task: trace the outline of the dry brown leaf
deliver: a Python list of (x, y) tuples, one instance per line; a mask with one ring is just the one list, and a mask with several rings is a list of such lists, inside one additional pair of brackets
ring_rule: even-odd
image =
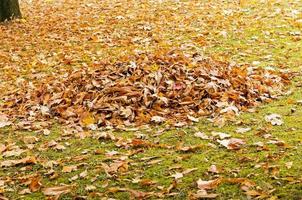
[(242, 133), (240, 134), (245, 133), (251, 130), (251, 129), (252, 128), (248, 127), (243, 128), (245, 127), (240, 127), (236, 129), (236, 133)]
[(216, 166), (217, 165), (212, 165), (208, 168), (208, 172), (215, 173), (219, 173), (219, 171)]
[(77, 165), (71, 165), (69, 166), (63, 166), (62, 172), (66, 173), (70, 173), (70, 172), (78, 170), (77, 169)]
[(31, 179), (31, 181), (29, 185), (29, 188), (31, 192), (35, 192), (39, 190), (40, 190), (40, 189), (42, 185), (40, 181), (41, 178), (39, 177), (33, 177), (35, 178)]
[(39, 139), (37, 137), (33, 136), (27, 136), (23, 138), (23, 142), (26, 144), (33, 144), (39, 141)]
[(14, 160), (5, 160), (0, 163), (0, 167), (10, 167), (15, 166), (21, 164), (35, 164), (37, 162), (35, 157), (27, 156), (29, 157), (22, 158), (24, 159)]
[(201, 132), (198, 132), (194, 133), (194, 136), (202, 139), (208, 140), (209, 138), (205, 133)]
[(125, 161), (116, 161), (114, 162), (109, 165), (105, 163), (101, 163), (102, 166), (107, 175), (108, 176), (110, 177), (115, 174), (119, 172), (119, 171), (124, 172), (128, 170), (128, 163)]
[(197, 185), (199, 189), (204, 190), (213, 189), (215, 188), (220, 184), (222, 180), (221, 179), (217, 179), (206, 181), (204, 181), (200, 179), (197, 181)]
[(71, 191), (73, 187), (72, 185), (67, 185), (63, 186), (59, 186), (44, 188), (42, 190), (43, 194), (47, 196), (60, 196), (62, 194), (66, 194), (70, 192), (71, 192)]
[(7, 115), (0, 113), (0, 128), (2, 128), (6, 126), (8, 126), (12, 124), (9, 120), (7, 116)]
[(217, 194), (207, 194), (209, 193), (205, 190), (198, 190), (196, 194), (193, 194), (191, 195), (192, 199), (214, 199), (219, 195)]
[(176, 172), (176, 173), (171, 175), (171, 177), (172, 177), (176, 180), (183, 178), (183, 173)]
[(25, 152), (27, 151), (19, 148), (15, 148), (15, 149), (8, 151), (4, 151), (6, 152), (2, 153), (3, 157), (8, 157), (19, 156)]
[(92, 185), (87, 185), (85, 188), (86, 191), (92, 191), (97, 189), (96, 186)]
[(218, 140), (218, 143), (227, 148), (227, 149), (236, 150), (240, 149), (245, 143), (242, 139), (235, 138), (231, 138), (231, 139), (222, 140)]
[(277, 114), (271, 114), (266, 116), (265, 115), (265, 119), (268, 123), (269, 122), (273, 125), (281, 126), (284, 122), (283, 121), (281, 115)]
[(286, 162), (285, 165), (287, 169), (288, 169), (292, 168), (293, 164), (292, 160), (291, 162)]

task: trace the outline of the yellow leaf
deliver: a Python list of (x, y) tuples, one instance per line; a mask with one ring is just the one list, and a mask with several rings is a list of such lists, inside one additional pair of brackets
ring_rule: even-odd
[(94, 117), (90, 114), (86, 115), (86, 116), (82, 118), (82, 121), (83, 125), (87, 126), (95, 123), (95, 121)]

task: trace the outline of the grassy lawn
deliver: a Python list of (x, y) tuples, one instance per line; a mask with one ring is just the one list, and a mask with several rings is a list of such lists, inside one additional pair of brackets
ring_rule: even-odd
[[(165, 49), (178, 48), (187, 53), (198, 52), (216, 59), (240, 63), (249, 63), (253, 65), (297, 72), (290, 87), (291, 92), (281, 98), (260, 106), (249, 112), (243, 113), (234, 120), (221, 127), (215, 126), (206, 118), (189, 127), (177, 128), (169, 128), (165, 125), (147, 127), (141, 130), (105, 130), (101, 132), (121, 139), (119, 140), (100, 137), (100, 130), (69, 133), (67, 128), (54, 120), (53, 125), (48, 131), (22, 131), (7, 127), (0, 129), (0, 145), (11, 145), (12, 150), (18, 148), (25, 151), (18, 155), (5, 156), (0, 154), (0, 163), (32, 156), (36, 158), (36, 162), (28, 165), (23, 164), (9, 167), (2, 167), (0, 171), (0, 194), (10, 199), (44, 199), (43, 188), (64, 184), (73, 186), (70, 193), (60, 195), (60, 199), (86, 198), (91, 199), (128, 199), (132, 198), (143, 199), (148, 197), (152, 199), (193, 199), (198, 189), (196, 182), (200, 179), (207, 181), (219, 178), (245, 178), (255, 183), (247, 191), (244, 184), (225, 181), (207, 192), (218, 194), (217, 199), (302, 199), (302, 80), (300, 72), (302, 68), (302, 2), (297, 0), (242, 1), (239, 5), (238, 1), (166, 0), (142, 0), (66, 1), (52, 0), (42, 1), (34, 0), (21, 3), (24, 19), (1, 25), (0, 40), (0, 93), (16, 88), (18, 78), (30, 79), (36, 74), (63, 73), (86, 65), (91, 66), (93, 62), (104, 59), (119, 60), (138, 51), (155, 52)], [(228, 150), (211, 137), (213, 132), (224, 132), (235, 138), (242, 138), (247, 143), (239, 150)], [(274, 113), (281, 115), (284, 122), (281, 126), (273, 126), (265, 120), (265, 116)], [(41, 188), (31, 192), (29, 188), (33, 176), (41, 182)], [(202, 139), (193, 135), (197, 132), (203, 132), (210, 139)], [(236, 129), (247, 126), (252, 129), (244, 133), (237, 133)], [(183, 176), (175, 180), (174, 175), (182, 172)], [(208, 170), (212, 165), (217, 167), (218, 171)], [(183, 172), (188, 169), (193, 169), (188, 173)], [(106, 171), (106, 165), (112, 168)], [(112, 169), (116, 163), (117, 170)]]

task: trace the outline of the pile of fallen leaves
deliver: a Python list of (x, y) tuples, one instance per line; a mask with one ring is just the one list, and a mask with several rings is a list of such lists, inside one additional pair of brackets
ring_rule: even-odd
[(247, 65), (239, 66), (235, 64), (217, 61), (194, 54), (189, 56), (175, 50), (159, 55), (140, 54), (115, 62), (96, 61), (92, 66), (62, 74), (50, 75), (43, 77), (36, 77), (36, 80), (18, 79), (19, 88), (4, 96), (1, 107), (3, 112), (12, 118), (29, 122), (46, 120), (50, 118), (55, 118), (64, 122), (77, 124), (94, 129), (101, 126), (140, 125), (148, 123), (160, 123), (165, 122), (180, 126), (187, 123), (197, 122), (199, 116), (210, 116), (214, 118), (221, 116), (234, 116), (251, 107), (268, 100), (281, 93), (285, 86), (289, 81), (288, 75), (272, 70), (265, 70)]

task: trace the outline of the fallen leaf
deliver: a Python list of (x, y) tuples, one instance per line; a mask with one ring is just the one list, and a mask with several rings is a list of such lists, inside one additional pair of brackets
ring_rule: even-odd
[(261, 194), (261, 193), (255, 190), (249, 190), (245, 192), (247, 194), (245, 195), (252, 196), (260, 196)]
[(219, 173), (219, 171), (216, 166), (217, 165), (212, 165), (208, 168), (208, 172), (215, 173)]
[(251, 128), (249, 127), (244, 128), (240, 127), (242, 128), (237, 128), (236, 131), (236, 133), (242, 133), (240, 134), (245, 133), (251, 130)]
[(0, 128), (2, 128), (6, 126), (8, 126), (12, 124), (13, 123), (9, 121), (8, 117), (4, 114), (0, 113)]
[(194, 152), (202, 148), (204, 146), (202, 145), (187, 146), (183, 146), (179, 145), (175, 148), (179, 151), (184, 152)]
[(47, 196), (60, 196), (62, 194), (66, 194), (71, 192), (71, 189), (74, 187), (71, 185), (66, 185), (64, 186), (59, 186), (44, 188), (42, 190), (43, 194)]
[(204, 190), (213, 189), (217, 187), (221, 182), (221, 179), (217, 179), (206, 181), (200, 179), (197, 181), (197, 185), (200, 190)]
[(27, 151), (19, 148), (15, 148), (17, 149), (14, 149), (10, 151), (6, 151), (2, 154), (4, 158), (5, 157), (19, 156), (25, 152)]
[(154, 116), (151, 118), (151, 122), (160, 123), (164, 122), (166, 119), (164, 117), (158, 116)]
[(183, 173), (176, 172), (175, 174), (171, 175), (171, 177), (172, 177), (176, 180), (181, 179), (183, 177)]
[(63, 166), (62, 172), (67, 173), (71, 173), (69, 172), (76, 171), (77, 170), (77, 166), (75, 165), (72, 165), (68, 166)]
[(191, 169), (187, 169), (182, 172), (183, 175), (185, 175), (197, 170), (199, 168), (189, 168)]
[(82, 178), (84, 178), (88, 175), (88, 171), (86, 170), (82, 172), (78, 175)]
[(211, 134), (215, 137), (217, 137), (217, 136), (221, 139), (229, 138), (232, 136), (226, 133), (221, 132), (217, 132), (213, 131)]
[(157, 164), (163, 161), (161, 160), (163, 159), (156, 159), (154, 160), (149, 161), (145, 164), (150, 165), (152, 165)]
[(272, 125), (276, 125), (278, 126), (282, 125), (284, 123), (282, 119), (281, 115), (275, 114), (271, 114), (266, 116), (265, 115), (265, 119), (268, 123), (269, 121)]
[[(29, 188), (26, 188), (24, 189), (17, 193), (20, 195), (31, 194), (32, 193)], [(0, 199), (1, 200), (2, 200), (1, 196)]]
[(187, 115), (188, 119), (192, 121), (193, 122), (199, 122), (199, 119), (189, 115)]
[(21, 164), (35, 164), (36, 162), (36, 158), (34, 157), (29, 156), (27, 157), (22, 159), (16, 160), (7, 160), (3, 161), (0, 163), (0, 167), (10, 167), (15, 166)]
[(243, 144), (244, 146), (245, 142), (241, 139), (236, 138), (232, 138), (230, 139), (222, 140), (218, 140), (218, 143), (227, 148), (227, 149), (236, 150), (240, 149)]
[(286, 162), (285, 165), (287, 169), (288, 169), (292, 168), (293, 164), (292, 160), (291, 162)]
[(192, 199), (214, 199), (219, 195), (217, 194), (207, 194), (209, 193), (205, 190), (198, 190), (196, 194), (192, 194)]
[(93, 124), (95, 123), (95, 119), (92, 114), (88, 113), (85, 113), (84, 116), (81, 121), (84, 126), (94, 125)]
[(86, 191), (92, 191), (97, 189), (96, 186), (92, 185), (87, 185), (85, 188)]
[(40, 140), (36, 137), (32, 136), (26, 136), (23, 138), (23, 142), (26, 144), (33, 144), (39, 141)]
[(194, 136), (199, 138), (207, 140), (208, 139), (210, 138), (205, 134), (202, 132), (197, 132), (193, 134), (195, 135)]
[(35, 192), (39, 190), (40, 190), (40, 189), (42, 185), (40, 181), (40, 177), (34, 177), (31, 181), (29, 185), (29, 188), (31, 192)]

